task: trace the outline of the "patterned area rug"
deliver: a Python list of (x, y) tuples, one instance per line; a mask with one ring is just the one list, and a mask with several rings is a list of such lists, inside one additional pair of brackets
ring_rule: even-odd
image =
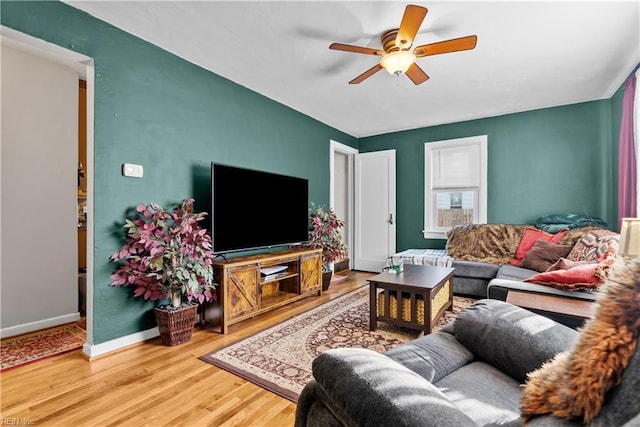
[(86, 333), (84, 329), (77, 324), (73, 323), (19, 336), (6, 338), (0, 341), (0, 354), (1, 366), (0, 371), (4, 371), (35, 362), (50, 357), (73, 351), (82, 348), (86, 338)]
[[(403, 343), (413, 340), (419, 336), (419, 331), (395, 327), (379, 321), (377, 331), (373, 332), (369, 331), (369, 287), (364, 287), (329, 302), (220, 350), (203, 355), (200, 359), (224, 369), (296, 403), (298, 397), (304, 386), (312, 379), (311, 366), (313, 359), (324, 351), (335, 348), (354, 347), (366, 348), (379, 352), (384, 352)], [(472, 304), (476, 300), (454, 296), (454, 312), (447, 312), (433, 330), (438, 330), (452, 319), (464, 308)]]

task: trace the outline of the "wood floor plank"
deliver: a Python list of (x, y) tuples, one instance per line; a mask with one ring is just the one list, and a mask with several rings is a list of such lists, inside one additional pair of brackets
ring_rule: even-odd
[(335, 284), (321, 296), (310, 297), (231, 326), (229, 334), (221, 335), (216, 326), (196, 327), (191, 341), (172, 347), (163, 346), (158, 338), (88, 361), (79, 350), (0, 373), (0, 418), (5, 419), (26, 420), (39, 426), (179, 426), (227, 425), (232, 426), (290, 426), (294, 424), (295, 404), (219, 368), (197, 359), (204, 354), (220, 349), (365, 285), (370, 273), (349, 272), (347, 280)]

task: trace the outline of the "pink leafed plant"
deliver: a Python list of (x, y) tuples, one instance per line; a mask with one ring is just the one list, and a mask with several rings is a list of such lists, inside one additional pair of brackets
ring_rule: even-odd
[(173, 307), (179, 307), (184, 296), (188, 302), (202, 302), (216, 299), (212, 262), (214, 257), (210, 235), (198, 224), (207, 213), (193, 213), (193, 199), (183, 201), (172, 213), (155, 204), (142, 204), (137, 207), (137, 219), (133, 220), (126, 219), (124, 226), (127, 231), (126, 243), (109, 259), (119, 263), (119, 267), (111, 277), (113, 286), (134, 286), (134, 297), (142, 297), (146, 300), (160, 300), (171, 298)]
[(313, 204), (310, 210), (310, 220), (309, 241), (308, 246), (314, 248), (322, 248), (323, 269), (327, 270), (331, 264), (337, 260), (348, 256), (347, 248), (343, 241), (339, 231), (344, 225), (344, 221), (338, 219), (333, 210), (324, 211), (322, 207), (314, 207)]

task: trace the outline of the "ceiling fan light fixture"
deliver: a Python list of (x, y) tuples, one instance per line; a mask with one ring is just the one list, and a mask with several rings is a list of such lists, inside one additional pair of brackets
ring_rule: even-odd
[(397, 75), (404, 74), (415, 61), (416, 57), (413, 53), (405, 50), (398, 50), (384, 55), (380, 61), (380, 65), (384, 68), (392, 75)]

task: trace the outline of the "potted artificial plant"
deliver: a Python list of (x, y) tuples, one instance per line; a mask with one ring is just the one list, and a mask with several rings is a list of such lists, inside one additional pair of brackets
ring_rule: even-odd
[(133, 220), (127, 219), (123, 227), (127, 230), (126, 242), (119, 251), (111, 255), (111, 260), (120, 264), (113, 276), (111, 286), (130, 286), (134, 288), (133, 295), (148, 300), (157, 301), (170, 300), (169, 304), (156, 307), (155, 312), (163, 344), (173, 345), (189, 341), (196, 319), (198, 303), (215, 299), (215, 288), (212, 265), (213, 257), (211, 238), (199, 224), (207, 213), (193, 213), (193, 199), (189, 199), (170, 212), (155, 204), (146, 205), (142, 204), (137, 207), (137, 218)]
[(332, 209), (326, 211), (321, 207), (312, 207), (310, 213), (309, 247), (322, 249), (323, 281), (322, 290), (326, 291), (329, 287), (332, 275), (332, 271), (329, 266), (339, 259), (348, 256), (347, 248), (343, 241), (339, 230), (344, 227), (344, 222), (337, 217)]

